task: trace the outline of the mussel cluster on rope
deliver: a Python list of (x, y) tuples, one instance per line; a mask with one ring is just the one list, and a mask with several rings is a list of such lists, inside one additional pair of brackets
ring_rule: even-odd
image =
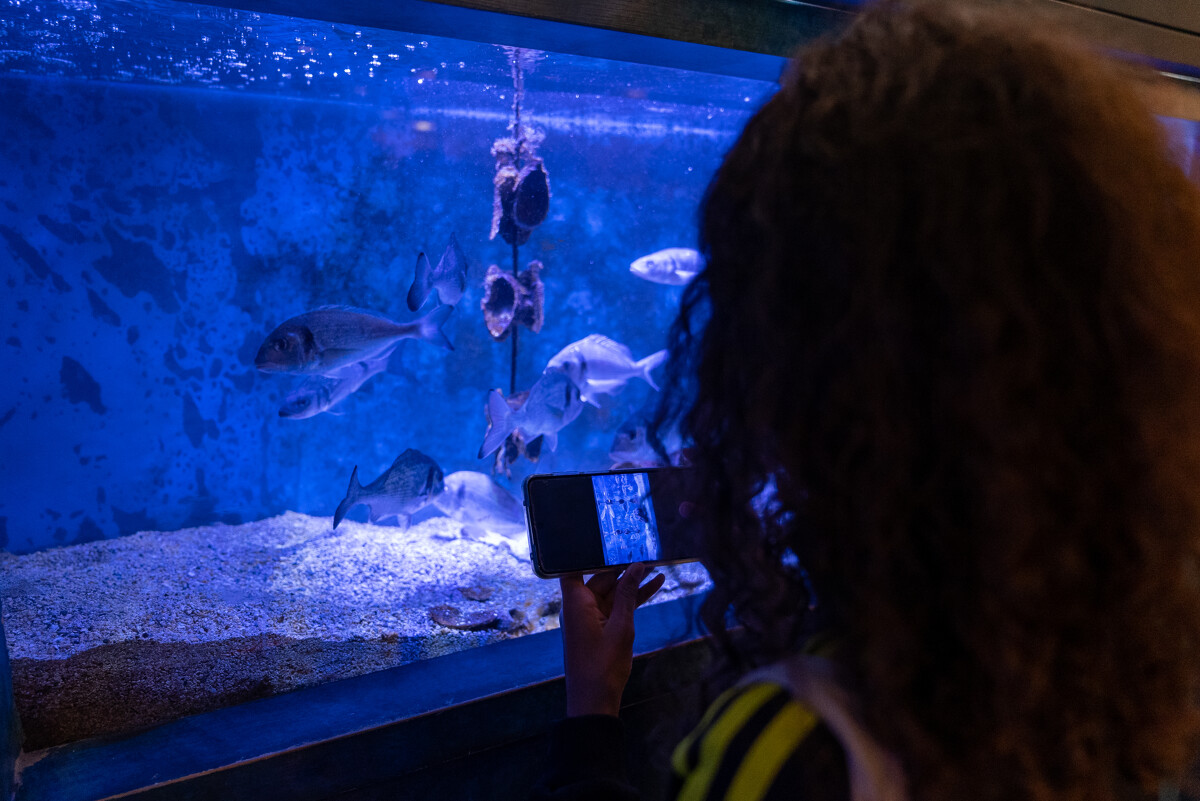
[[(515, 249), (528, 241), (533, 230), (545, 220), (549, 209), (550, 191), (547, 172), (541, 159), (536, 156), (536, 147), (542, 138), (540, 132), (521, 127), (520, 138), (508, 137), (496, 140), (491, 151), (496, 161), (491, 239), (498, 236)], [(506, 340), (514, 323), (525, 325), (536, 333), (541, 329), (544, 318), (544, 289), (538, 274), (544, 269), (543, 263), (535, 260), (529, 263), (524, 271), (517, 272), (514, 261), (512, 273), (495, 264), (490, 265), (485, 276), (484, 295), (481, 304), (489, 334), (497, 341)]]
[[(510, 135), (494, 141), (491, 152), (495, 162), (493, 211), (490, 239), (500, 238), (511, 247), (511, 270), (502, 269), (498, 264), (491, 264), (486, 273), (481, 307), (489, 334), (496, 342), (511, 338), (510, 397), (499, 404), (506, 411), (521, 411), (514, 407), (518, 348), (517, 326), (523, 325), (535, 334), (541, 330), (544, 320), (544, 288), (539, 276), (545, 265), (534, 259), (523, 270), (519, 269), (519, 247), (528, 241), (532, 233), (547, 217), (551, 193), (546, 168), (536, 151), (544, 136), (541, 131), (522, 125), (521, 105), (524, 94), (524, 72), (542, 55), (536, 51), (506, 48), (512, 68), (514, 89)], [(519, 431), (512, 431), (498, 449), (494, 471), (508, 474), (511, 462), (523, 455), (536, 460), (541, 442), (527, 446)], [(499, 408), (488, 407), (490, 426), (492, 414)]]

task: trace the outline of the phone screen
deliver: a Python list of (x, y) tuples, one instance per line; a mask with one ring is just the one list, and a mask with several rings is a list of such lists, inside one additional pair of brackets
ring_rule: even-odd
[(685, 487), (688, 470), (682, 467), (566, 475), (535, 475), (527, 479), (525, 487), (535, 569), (543, 576), (595, 571), (636, 562), (662, 563), (695, 558), (689, 551), (690, 533), (687, 514), (690, 507)]

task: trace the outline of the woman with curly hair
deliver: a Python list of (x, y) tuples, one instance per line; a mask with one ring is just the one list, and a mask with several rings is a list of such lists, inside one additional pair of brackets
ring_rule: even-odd
[[(1128, 71), (1051, 29), (1002, 13), (922, 3), (884, 3), (866, 10), (844, 33), (801, 50), (774, 96), (749, 122), (710, 185), (701, 213), (701, 247), (708, 265), (687, 289), (672, 335), (669, 388), (659, 415), (690, 439), (706, 531), (701, 551), (714, 581), (706, 622), (723, 641), (728, 609), (742, 627), (737, 651), (754, 670), (717, 702), (673, 757), (680, 798), (740, 798), (1107, 801), (1155, 797), (1160, 783), (1178, 782), (1197, 748), (1200, 692), (1200, 194), (1176, 163)], [(629, 669), (633, 609), (659, 585), (635, 565), (625, 575), (563, 580), (568, 716), (555, 733), (553, 769), (538, 792), (544, 798), (624, 797), (633, 791), (597, 765), (621, 761), (617, 709)]]

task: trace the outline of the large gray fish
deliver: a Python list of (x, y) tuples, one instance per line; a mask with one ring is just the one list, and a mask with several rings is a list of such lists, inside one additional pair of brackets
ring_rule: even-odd
[(444, 477), (445, 490), (433, 501), (433, 506), (462, 525), (464, 537), (500, 545), (500, 539), (518, 556), (527, 555), (528, 545), (524, 508), (521, 502), (488, 475), (472, 471), (459, 471)]
[(493, 390), (488, 398), (489, 425), (477, 458), (483, 458), (498, 449), (512, 432), (519, 429), (527, 444), (540, 435), (552, 451), (556, 449), (558, 432), (578, 417), (583, 407), (577, 386), (564, 371), (545, 371), (531, 389), (523, 405), (515, 411), (510, 407), (499, 390)]
[(305, 419), (330, 410), (361, 387), (368, 379), (387, 369), (389, 354), (370, 361), (357, 362), (339, 370), (335, 377), (315, 375), (304, 378), (294, 390), (287, 395), (278, 416), (291, 419)]
[(349, 510), (360, 503), (368, 505), (370, 522), (376, 523), (395, 516), (403, 529), (408, 527), (412, 514), (426, 506), (444, 490), (444, 482), (442, 470), (433, 459), (414, 448), (404, 451), (382, 475), (365, 487), (360, 485), (357, 478), (357, 466), (354, 468), (345, 497), (339, 504), (334, 515), (334, 530)]
[(419, 254), (413, 282), (407, 296), (407, 304), (410, 311), (415, 311), (423, 305), (431, 292), (436, 290), (440, 302), (446, 304), (456, 304), (461, 298), (466, 286), (468, 263), (464, 253), (458, 245), (456, 237), (452, 234), (448, 245), (436, 267), (432, 267), (429, 260), (423, 252)]
[(667, 356), (667, 351), (661, 350), (635, 362), (628, 347), (600, 334), (592, 334), (565, 347), (548, 362), (546, 370), (560, 370), (566, 373), (580, 390), (580, 399), (595, 406), (599, 406), (595, 396), (602, 394), (610, 394), (622, 388), (628, 380), (634, 377), (642, 377), (653, 389), (658, 390), (650, 372), (663, 363)]
[(325, 307), (293, 317), (276, 328), (266, 339), (255, 357), (255, 366), (265, 372), (282, 372), (306, 375), (323, 375), (336, 379), (340, 370), (357, 362), (370, 361), (387, 354), (404, 338), (417, 338), (453, 351), (452, 345), (441, 329), (454, 307), (445, 305), (434, 309), (423, 317), (411, 322), (399, 323), (375, 312), (344, 306)]
[(635, 275), (648, 281), (668, 285), (683, 285), (688, 283), (699, 273), (703, 266), (703, 258), (699, 252), (688, 248), (668, 248), (637, 259), (630, 265), (630, 271)]

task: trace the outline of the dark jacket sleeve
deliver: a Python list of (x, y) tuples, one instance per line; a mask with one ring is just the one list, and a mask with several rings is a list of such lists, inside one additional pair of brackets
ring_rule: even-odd
[(627, 779), (624, 726), (618, 718), (606, 715), (588, 715), (559, 720), (551, 731), (548, 763), (531, 794), (532, 801), (637, 801), (639, 794)]

